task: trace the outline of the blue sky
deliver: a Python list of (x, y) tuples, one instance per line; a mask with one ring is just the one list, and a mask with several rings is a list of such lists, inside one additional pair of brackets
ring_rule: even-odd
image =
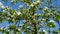
[[(19, 10), (18, 9), (19, 5), (25, 5), (21, 2), (16, 3), (18, 4), (13, 5), (9, 4), (11, 3), (11, 0), (8, 1), (7, 4), (4, 2), (3, 2), (0, 0), (0, 2), (2, 2), (4, 6), (8, 6), (12, 8), (13, 9)], [(2, 21), (4, 22), (0, 24), (0, 27), (7, 27), (7, 25), (9, 25), (7, 21)], [(60, 4), (60, 0), (58, 0), (52, 3), (52, 4), (58, 7)], [(56, 28), (58, 28), (58, 24), (56, 24)], [(36, 13), (41, 13), (39, 11)], [(60, 10), (60, 8), (57, 9)], [(0, 9), (1, 9), (1, 8), (0, 7)]]

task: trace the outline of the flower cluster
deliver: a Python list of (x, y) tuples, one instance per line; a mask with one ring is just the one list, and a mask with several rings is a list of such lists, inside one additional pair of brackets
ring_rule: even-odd
[(34, 5), (36, 5), (42, 2), (39, 1), (41, 0), (37, 0), (37, 1), (32, 3), (32, 4), (29, 6), (34, 7)]

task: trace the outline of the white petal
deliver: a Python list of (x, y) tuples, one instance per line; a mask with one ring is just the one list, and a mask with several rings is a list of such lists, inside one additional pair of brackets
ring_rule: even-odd
[(36, 13), (33, 15), (38, 15)]
[(18, 28), (18, 31), (20, 31), (20, 28)]
[(22, 12), (17, 12), (18, 15), (22, 14), (20, 13)]
[(54, 20), (50, 20), (49, 22), (56, 22)]
[(43, 32), (46, 32), (44, 29)]
[(37, 0), (37, 3), (41, 3), (39, 2), (41, 1)]
[(29, 6), (34, 7), (34, 5), (32, 4)]
[(11, 17), (14, 17), (12, 14)]
[(45, 7), (45, 9), (48, 9), (48, 7)]
[(8, 12), (5, 10), (3, 10), (3, 12)]
[(44, 18), (41, 20), (46, 20)]
[(38, 3), (36, 2), (32, 2), (36, 5)]
[(8, 20), (10, 19), (9, 17)]
[(1, 8), (6, 8), (3, 6), (1, 6)]

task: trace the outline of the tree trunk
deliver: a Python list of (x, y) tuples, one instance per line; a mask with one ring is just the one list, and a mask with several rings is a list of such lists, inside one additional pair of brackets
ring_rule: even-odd
[(37, 34), (37, 30), (36, 23), (32, 24), (34, 25), (34, 34)]

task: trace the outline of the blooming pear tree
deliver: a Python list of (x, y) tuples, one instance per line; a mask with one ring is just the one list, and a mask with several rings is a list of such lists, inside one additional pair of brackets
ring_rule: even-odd
[[(60, 12), (57, 10), (57, 7), (54, 6), (54, 5), (51, 4), (51, 3), (53, 0), (11, 0), (11, 5), (14, 5), (17, 4), (18, 2), (22, 2), (24, 5), (21, 5), (19, 6), (18, 10), (13, 9), (11, 7), (8, 7), (8, 6), (3, 6), (3, 4), (0, 2), (0, 8), (2, 8), (2, 10), (0, 11), (0, 21), (2, 23), (2, 21), (8, 21), (9, 25), (7, 28), (0, 28), (0, 32), (2, 32), (3, 34), (45, 34), (46, 33), (46, 30), (41, 30), (42, 28), (49, 28), (50, 29), (50, 28), (55, 28), (56, 25), (55, 25), (56, 21), (60, 25), (59, 21), (60, 21)], [(2, 1), (7, 3), (9, 0), (2, 0)], [(37, 13), (39, 11), (40, 13)], [(22, 22), (23, 24), (20, 24)], [(55, 2), (56, 0), (54, 0)], [(25, 6), (23, 7), (23, 6)], [(24, 7), (26, 7), (24, 8)], [(22, 21), (21, 20), (22, 20)], [(21, 22), (20, 21), (21, 21)]]

